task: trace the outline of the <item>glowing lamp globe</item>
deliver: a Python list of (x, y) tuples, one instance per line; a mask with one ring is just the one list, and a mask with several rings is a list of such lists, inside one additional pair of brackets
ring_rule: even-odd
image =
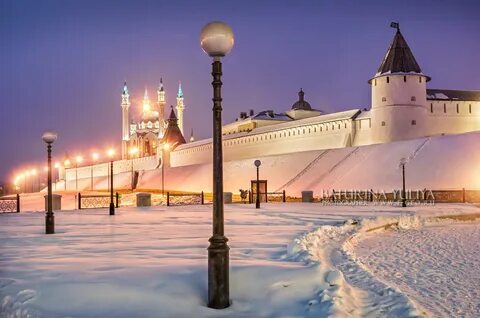
[(43, 141), (48, 144), (50, 144), (54, 142), (57, 138), (57, 134), (54, 132), (45, 132), (42, 137)]
[(230, 52), (234, 44), (234, 37), (232, 29), (226, 23), (218, 21), (214, 21), (216, 22), (211, 22), (204, 26), (200, 34), (200, 44), (205, 53), (212, 57), (222, 57)]

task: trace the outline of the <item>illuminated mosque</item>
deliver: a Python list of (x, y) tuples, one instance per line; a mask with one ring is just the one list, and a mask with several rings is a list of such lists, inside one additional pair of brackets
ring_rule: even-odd
[[(180, 82), (177, 94), (175, 112), (172, 105), (168, 120), (165, 116), (166, 96), (162, 78), (157, 89), (157, 100), (153, 104), (150, 99), (146, 88), (144, 94), (142, 101), (142, 110), (140, 119), (137, 121), (130, 119), (129, 112), (131, 104), (129, 91), (126, 82), (124, 83), (121, 100), (122, 116), (122, 159), (128, 159), (134, 157), (143, 157), (154, 156), (158, 153), (157, 149), (166, 143), (177, 146), (185, 143), (184, 134), (184, 108), (185, 110), (183, 90)], [(193, 133), (189, 140), (193, 142)]]

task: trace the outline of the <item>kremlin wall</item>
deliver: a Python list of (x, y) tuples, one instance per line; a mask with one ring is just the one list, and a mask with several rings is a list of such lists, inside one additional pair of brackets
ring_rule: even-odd
[[(261, 178), (268, 180), (268, 191), (286, 190), (297, 196), (303, 190), (332, 189), (336, 187), (355, 188), (398, 187), (398, 165), (402, 157), (409, 158), (409, 169), (419, 168), (409, 178), (409, 185), (421, 187), (478, 187), (476, 181), (463, 174), (459, 167), (473, 167), (477, 155), (475, 142), (480, 136), (476, 133), (466, 133), (480, 131), (480, 91), (428, 89), (426, 84), (432, 79), (423, 73), (398, 27), (395, 35), (375, 76), (368, 81), (371, 87), (371, 106), (368, 110), (359, 108), (333, 113), (326, 113), (312, 107), (306, 100), (302, 89), (298, 94), (298, 99), (287, 112), (279, 113), (269, 110), (257, 113), (241, 113), (238, 119), (223, 126), (224, 175), (225, 191), (236, 192), (240, 189), (248, 189), (255, 173), (253, 160), (262, 159)], [(123, 123), (122, 160), (114, 162), (115, 189), (159, 189), (161, 185), (161, 168), (164, 164), (166, 190), (211, 192), (212, 176), (212, 139), (207, 139), (187, 142), (184, 137), (183, 117), (186, 113), (181, 86), (177, 95), (177, 114), (181, 115), (180, 122), (172, 107), (168, 120), (163, 118), (165, 93), (161, 81), (157, 97), (160, 111), (153, 111), (145, 93), (143, 108), (147, 113), (136, 127), (152, 127), (152, 131), (133, 131), (128, 116), (129, 94), (125, 83), (122, 98)], [(77, 177), (80, 190), (90, 190), (92, 172), (95, 190), (107, 189), (108, 163), (64, 170), (60, 178), (66, 180), (66, 190), (74, 190)], [(132, 145), (141, 145), (141, 158), (128, 159), (127, 150)], [(169, 142), (170, 149), (166, 150), (159, 146)], [(454, 170), (455, 177), (446, 178)]]

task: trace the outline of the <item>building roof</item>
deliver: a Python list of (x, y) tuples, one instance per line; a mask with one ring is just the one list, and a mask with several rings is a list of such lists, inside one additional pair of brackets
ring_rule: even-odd
[(299, 100), (294, 103), (291, 108), (293, 110), (299, 109), (306, 110), (312, 110), (311, 106), (310, 105), (307, 101), (304, 100), (304, 93), (302, 89), (301, 88), (298, 94), (299, 98)]
[(376, 76), (384, 74), (399, 73), (422, 73), (421, 69), (416, 60), (406, 41), (398, 28), (397, 31), (383, 60), (379, 68), (378, 68)]
[(168, 123), (167, 128), (161, 141), (162, 144), (168, 143), (171, 147), (172, 149), (181, 144), (185, 144), (186, 142), (183, 135), (178, 126), (178, 120), (173, 109), (173, 106), (171, 106), (171, 112), (167, 122)]
[(427, 100), (448, 100), (471, 101), (480, 101), (480, 91), (453, 90), (441, 89), (427, 89)]
[(249, 118), (260, 120), (267, 120), (284, 121), (288, 121), (292, 120), (292, 118), (284, 113), (276, 113), (272, 110), (265, 110), (267, 111), (262, 111), (256, 114), (252, 117)]

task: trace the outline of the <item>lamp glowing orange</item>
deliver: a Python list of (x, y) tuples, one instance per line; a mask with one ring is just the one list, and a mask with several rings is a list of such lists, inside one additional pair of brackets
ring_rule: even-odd
[(113, 149), (108, 149), (107, 154), (109, 158), (113, 158), (113, 157), (115, 154), (115, 150)]

